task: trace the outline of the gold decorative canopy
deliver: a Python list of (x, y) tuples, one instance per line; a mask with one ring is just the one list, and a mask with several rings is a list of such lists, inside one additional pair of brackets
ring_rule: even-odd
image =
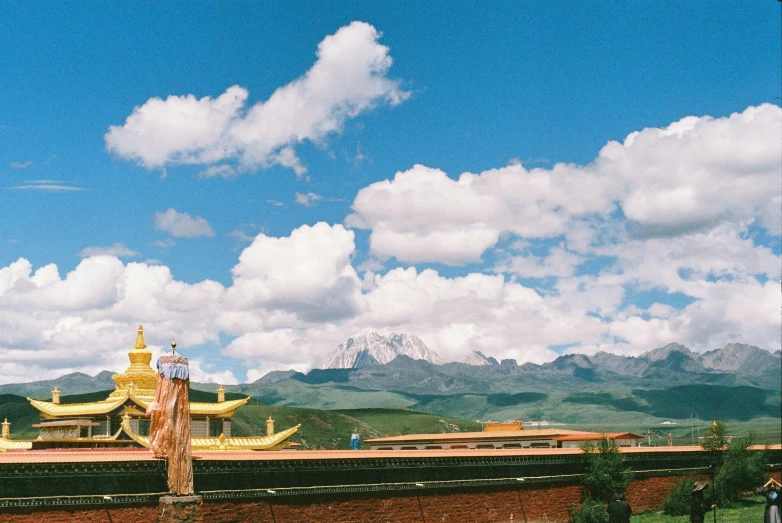
[(143, 329), (143, 325), (139, 325), (135, 345), (128, 353), (130, 364), (124, 373), (112, 375), (112, 379), (116, 382), (116, 389), (110, 396), (116, 398), (121, 396), (130, 389), (133, 394), (138, 397), (151, 400), (154, 397), (157, 375), (150, 365), (152, 354), (147, 348), (144, 337)]

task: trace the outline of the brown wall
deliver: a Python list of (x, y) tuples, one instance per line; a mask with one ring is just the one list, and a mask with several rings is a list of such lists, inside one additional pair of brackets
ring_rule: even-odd
[(105, 508), (75, 509), (16, 509), (12, 512), (0, 512), (0, 520), (4, 523), (69, 523), (73, 522), (108, 523), (126, 523), (157, 522), (159, 510), (157, 504), (153, 506), (118, 507), (110, 508), (108, 514)]
[[(0, 521), (11, 523), (28, 523), (44, 521), (48, 523), (83, 522), (100, 523), (104, 522), (123, 523), (154, 522), (169, 523), (298, 523), (302, 522), (357, 523), (456, 523), (525, 521), (531, 522), (566, 520), (568, 504), (579, 502), (581, 491), (578, 485), (558, 484), (529, 484), (518, 487), (489, 487), (398, 492), (350, 493), (327, 495), (268, 498), (263, 500), (207, 501), (188, 514), (167, 508), (165, 515), (159, 506), (113, 507), (109, 509), (110, 519), (105, 508), (66, 510), (17, 509), (13, 512), (0, 513)], [(659, 509), (663, 499), (681, 476), (664, 476), (633, 480), (627, 490), (627, 499), (636, 513)], [(781, 474), (776, 472), (772, 475), (779, 480)]]
[(398, 493), (346, 494), (332, 496), (302, 497), (289, 500), (282, 498), (272, 499), (268, 501), (205, 503), (203, 507), (204, 521), (225, 523), (242, 521), (262, 523), (281, 523), (307, 521), (353, 523), (478, 522), (495, 522), (524, 521), (524, 514), (529, 521), (538, 520), (567, 519), (567, 503), (577, 503), (580, 496), (580, 488), (576, 486), (548, 486), (539, 488), (512, 489), (508, 488), (487, 488), (458, 490), (428, 491), (419, 495), (411, 492)]

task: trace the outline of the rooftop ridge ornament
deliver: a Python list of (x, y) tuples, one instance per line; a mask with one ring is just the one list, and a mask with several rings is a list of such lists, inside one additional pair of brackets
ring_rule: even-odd
[(138, 350), (142, 350), (147, 348), (144, 337), (143, 329), (143, 325), (139, 324), (137, 332), (137, 336), (134, 348)]
[(117, 398), (128, 392), (128, 387), (132, 382), (135, 387), (134, 394), (146, 398), (151, 399), (154, 395), (156, 379), (156, 373), (150, 365), (153, 353), (149, 350), (144, 338), (144, 329), (142, 324), (139, 324), (135, 344), (127, 353), (130, 364), (124, 372), (112, 375), (112, 379), (116, 382), (116, 389), (110, 396)]

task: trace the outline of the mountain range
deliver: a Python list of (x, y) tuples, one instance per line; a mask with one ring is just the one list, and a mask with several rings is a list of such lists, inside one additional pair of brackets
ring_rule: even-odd
[[(474, 357), (477, 364), (457, 363), (435, 363), (401, 354), (386, 363), (354, 368), (314, 369), (305, 374), (291, 370), (270, 372), (253, 383), (225, 386), (227, 391), (250, 396), (265, 404), (278, 407), (305, 407), (325, 410), (399, 408), (471, 420), (544, 419), (584, 426), (600, 422), (615, 429), (629, 423), (651, 426), (667, 419), (683, 419), (699, 415), (701, 420), (720, 419), (759, 423), (778, 428), (782, 412), (782, 373), (780, 356), (750, 345), (732, 344), (700, 355), (679, 344), (669, 344), (634, 358), (605, 353), (592, 355), (568, 354), (541, 365), (504, 360), (498, 364), (496, 359), (478, 352)], [(66, 395), (102, 391), (104, 395), (114, 387), (110, 372), (102, 372), (95, 377), (75, 373), (52, 380), (0, 386), (0, 395), (16, 395), (10, 405), (27, 405), (24, 396), (48, 399), (55, 385)], [(213, 395), (217, 385), (192, 382), (193, 391), (207, 391)], [(353, 339), (354, 355), (364, 350), (363, 341)]]
[[(445, 363), (415, 336), (393, 334), (388, 337), (371, 330), (351, 338), (326, 360), (325, 369), (314, 369), (305, 374), (292, 370), (271, 372), (250, 384), (226, 386), (231, 390), (252, 395), (258, 388), (295, 380), (302, 383), (316, 384), (332, 382), (350, 385), (358, 389), (444, 394), (457, 393), (516, 393), (521, 391), (598, 390), (607, 387), (648, 388), (663, 388), (700, 383), (730, 386), (749, 386), (772, 390), (782, 389), (782, 365), (779, 351), (773, 354), (758, 347), (735, 343), (701, 354), (693, 352), (683, 345), (673, 343), (635, 357), (600, 352), (594, 355), (568, 354), (541, 365), (530, 363), (519, 365), (513, 360), (504, 360), (500, 363), (494, 358), (475, 351), (462, 363)], [(54, 379), (35, 382), (0, 385), (0, 393), (47, 398), (55, 386), (69, 394), (79, 394), (114, 388), (111, 371), (103, 371), (94, 377), (77, 372)], [(192, 387), (211, 391), (215, 385), (194, 383)]]
[[(749, 378), (752, 384), (758, 384), (757, 378), (766, 386), (776, 377), (775, 369), (779, 367), (779, 355), (745, 344), (731, 343), (722, 348), (701, 354), (692, 351), (679, 343), (673, 343), (635, 357), (630, 357), (601, 352), (591, 356), (576, 354), (562, 356), (552, 362), (539, 366), (531, 364), (521, 365), (528, 371), (535, 370), (560, 374), (564, 371), (581, 377), (598, 376), (601, 372), (641, 378), (661, 376), (671, 371), (700, 374), (734, 374)], [(373, 367), (388, 364), (398, 357), (403, 356), (437, 365), (445, 365), (442, 359), (415, 335), (393, 333), (387, 336), (373, 329), (355, 335), (339, 346), (324, 362), (322, 369), (356, 369)], [(462, 363), (471, 366), (501, 366), (518, 367), (516, 360), (508, 359), (498, 362), (494, 357), (488, 356), (479, 351), (473, 351)]]

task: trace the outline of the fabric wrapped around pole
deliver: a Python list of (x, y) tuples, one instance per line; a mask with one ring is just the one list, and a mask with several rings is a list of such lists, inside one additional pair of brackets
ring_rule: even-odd
[(155, 400), (146, 408), (151, 420), (150, 426), (149, 447), (156, 458), (167, 458), (168, 472), (168, 485), (170, 492), (176, 495), (189, 495), (194, 493), (193, 482), (189, 397), (189, 368), (187, 359), (177, 354), (161, 355), (157, 362), (158, 372)]

